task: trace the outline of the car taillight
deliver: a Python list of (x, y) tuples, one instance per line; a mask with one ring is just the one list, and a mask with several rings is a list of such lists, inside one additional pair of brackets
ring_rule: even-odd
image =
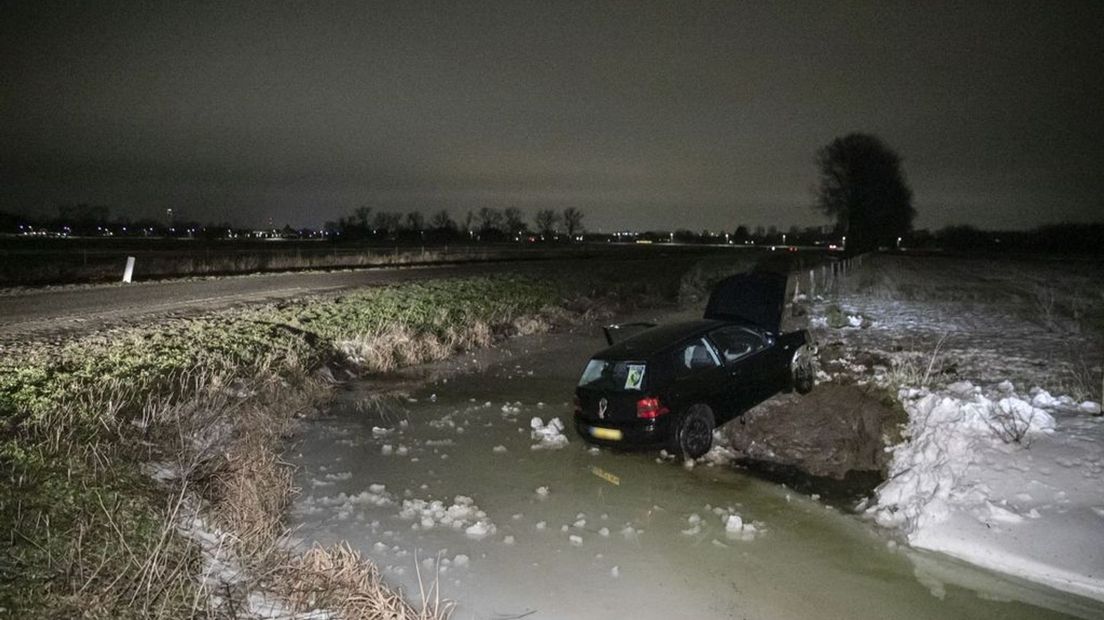
[(653, 397), (648, 398), (643, 398), (637, 401), (637, 417), (644, 419), (653, 419), (665, 414), (669, 413), (669, 409), (661, 403), (660, 399)]
[(581, 415), (582, 411), (582, 407), (580, 398), (576, 395), (574, 398), (574, 415)]

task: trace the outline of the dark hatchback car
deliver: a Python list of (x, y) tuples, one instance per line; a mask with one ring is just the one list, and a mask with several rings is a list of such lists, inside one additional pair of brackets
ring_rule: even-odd
[(656, 326), (644, 326), (643, 330), (615, 344), (609, 328), (606, 333), (611, 346), (593, 356), (585, 368), (576, 390), (575, 427), (580, 436), (589, 442), (616, 447), (663, 447), (676, 454), (696, 459), (711, 449), (713, 428), (738, 416), (762, 401), (786, 389), (806, 393), (814, 384), (813, 345), (805, 330), (780, 333), (787, 294), (787, 277), (783, 274), (751, 272), (726, 278), (713, 289), (703, 319)]

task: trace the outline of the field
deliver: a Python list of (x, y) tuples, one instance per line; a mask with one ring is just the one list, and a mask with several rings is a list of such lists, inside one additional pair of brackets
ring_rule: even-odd
[(959, 377), (982, 383), (1010, 380), (1018, 384), (1038, 385), (1082, 398), (1101, 398), (1098, 370), (1104, 356), (1104, 263), (1098, 259), (1064, 260), (983, 257), (967, 258), (880, 256), (842, 282), (833, 303), (824, 309), (826, 324), (842, 328), (850, 317), (858, 317), (863, 328), (845, 332), (847, 346), (879, 360), (892, 373), (904, 374), (898, 382), (908, 379), (932, 385), (953, 382)]
[(15, 237), (0, 237), (0, 287), (121, 281), (128, 255), (136, 258), (133, 280), (325, 269), (339, 269), (450, 262), (537, 260), (604, 255), (631, 256), (649, 252), (647, 248), (585, 244), (476, 243), (446, 245), (436, 244), (386, 243), (356, 244), (321, 241), (281, 240), (79, 239), (26, 239)]

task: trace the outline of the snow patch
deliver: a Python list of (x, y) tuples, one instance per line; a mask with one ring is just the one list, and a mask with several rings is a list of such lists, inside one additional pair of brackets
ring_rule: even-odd
[(1090, 517), (1093, 507), (1104, 494), (1104, 448), (1104, 427), (1097, 418), (1083, 417), (1068, 396), (1056, 397), (1041, 388), (1033, 388), (1027, 396), (1017, 395), (1011, 381), (1002, 381), (986, 390), (965, 382), (954, 383), (939, 391), (903, 389), (897, 394), (909, 418), (903, 442), (893, 447), (888, 479), (876, 489), (873, 501), (864, 512), (881, 526), (900, 529), (912, 546), (946, 553), (960, 559), (1070, 591), (1104, 600), (1104, 577), (1099, 574), (1099, 559), (1090, 548), (1104, 535), (1104, 523)]

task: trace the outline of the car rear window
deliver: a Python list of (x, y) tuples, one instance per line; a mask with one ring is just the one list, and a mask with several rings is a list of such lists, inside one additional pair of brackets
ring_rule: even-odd
[(586, 367), (579, 382), (579, 386), (611, 391), (642, 390), (646, 373), (646, 364), (641, 362), (612, 361), (596, 359), (591, 359)]

